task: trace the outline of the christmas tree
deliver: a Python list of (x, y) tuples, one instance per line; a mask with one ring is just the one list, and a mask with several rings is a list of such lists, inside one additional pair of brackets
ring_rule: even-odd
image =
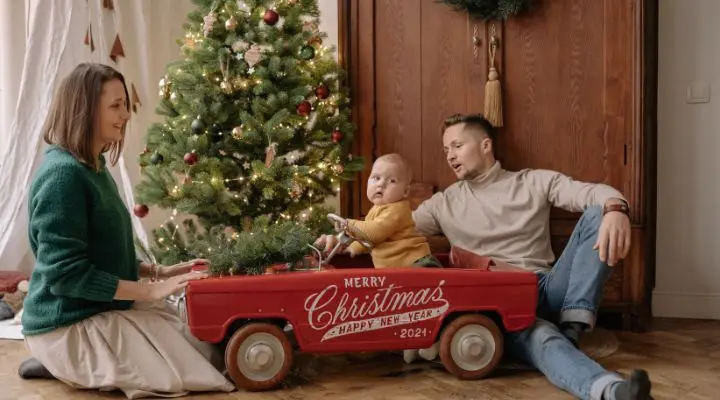
[[(364, 167), (363, 160), (349, 154), (354, 128), (349, 116), (350, 106), (347, 91), (343, 85), (344, 73), (334, 58), (334, 48), (322, 45), (326, 35), (318, 30), (319, 11), (316, 0), (193, 0), (197, 7), (189, 14), (185, 37), (180, 42), (183, 59), (169, 65), (160, 82), (158, 113), (164, 116), (164, 122), (152, 125), (147, 133), (145, 150), (140, 156), (142, 180), (136, 188), (136, 216), (144, 217), (153, 205), (172, 211), (173, 218), (153, 231), (152, 253), (157, 262), (168, 264), (196, 257), (211, 258), (213, 273), (261, 273), (267, 265), (279, 262), (296, 262), (311, 251), (307, 246), (319, 234), (332, 228), (324, 218), (328, 210), (322, 206), (327, 196), (337, 193), (343, 180), (349, 180)], [(196, 217), (176, 222), (177, 213)]]

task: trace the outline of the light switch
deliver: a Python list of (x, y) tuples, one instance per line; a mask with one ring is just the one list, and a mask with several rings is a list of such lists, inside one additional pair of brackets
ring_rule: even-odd
[(710, 85), (706, 83), (699, 82), (690, 84), (687, 89), (687, 97), (686, 102), (689, 104), (708, 103), (710, 100)]

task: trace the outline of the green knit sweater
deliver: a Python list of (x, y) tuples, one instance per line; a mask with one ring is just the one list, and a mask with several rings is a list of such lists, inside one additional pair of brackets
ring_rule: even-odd
[(119, 280), (137, 281), (140, 275), (135, 254), (130, 216), (118, 192), (116, 184), (106, 167), (104, 157), (100, 159), (102, 170), (98, 172), (82, 163), (68, 152), (52, 145), (46, 152), (44, 160), (36, 174), (29, 193), (29, 239), (36, 261), (31, 277), (28, 294), (25, 299), (22, 321), (24, 335), (39, 334), (72, 324), (105, 311), (129, 309), (133, 302), (113, 300)]

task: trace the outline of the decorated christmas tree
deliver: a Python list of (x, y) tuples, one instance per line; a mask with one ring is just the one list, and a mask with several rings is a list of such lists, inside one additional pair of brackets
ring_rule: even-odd
[(350, 105), (342, 71), (334, 57), (334, 48), (323, 45), (326, 35), (318, 30), (319, 12), (316, 0), (193, 0), (197, 7), (189, 14), (185, 37), (180, 42), (183, 59), (170, 65), (160, 81), (158, 113), (164, 116), (164, 122), (151, 126), (146, 137), (146, 148), (140, 156), (142, 180), (136, 188), (135, 216), (145, 217), (153, 206), (172, 210), (173, 218), (153, 231), (153, 241), (150, 251), (157, 262), (168, 264), (196, 257), (211, 258), (213, 273), (261, 273), (268, 264), (300, 261), (310, 250), (307, 245), (320, 233), (331, 229), (324, 217), (329, 210), (322, 206), (327, 196), (337, 194), (343, 180), (352, 179), (364, 166), (363, 160), (349, 154), (354, 128), (349, 116)]

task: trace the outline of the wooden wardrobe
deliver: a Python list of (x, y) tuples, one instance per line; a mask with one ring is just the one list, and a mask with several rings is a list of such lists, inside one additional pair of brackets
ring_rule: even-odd
[[(607, 183), (623, 192), (630, 202), (633, 246), (630, 255), (614, 269), (605, 291), (602, 311), (622, 313), (625, 328), (641, 330), (650, 314), (650, 302), (654, 279), (657, 27), (657, 0), (538, 0), (535, 9), (502, 22), (477, 20), (436, 0), (339, 0), (339, 57), (348, 73), (356, 132), (355, 151), (367, 158), (368, 169), (341, 193), (342, 214), (361, 218), (370, 207), (364, 193), (370, 163), (377, 155), (398, 151), (412, 163), (415, 180), (437, 191), (456, 181), (443, 155), (440, 124), (450, 114), (482, 112), (488, 68), (488, 38), (493, 31), (500, 40), (496, 58), (503, 89), (504, 123), (495, 146), (504, 169), (542, 168), (560, 171), (578, 180)], [(555, 251), (558, 257), (580, 215), (553, 209), (551, 227)]]

